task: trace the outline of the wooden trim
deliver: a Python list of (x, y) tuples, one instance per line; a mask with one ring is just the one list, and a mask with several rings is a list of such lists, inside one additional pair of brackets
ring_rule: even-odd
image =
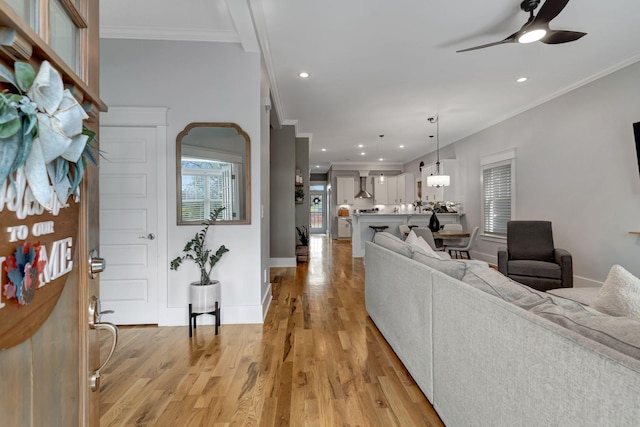
[[(40, 18), (40, 25), (46, 25), (42, 35), (38, 35), (31, 27), (26, 26), (24, 21), (9, 5), (4, 2), (0, 2), (0, 26), (14, 28), (19, 36), (20, 36), (33, 46), (33, 57), (30, 62), (37, 68), (38, 64), (43, 60), (48, 60), (57, 70), (61, 72), (63, 80), (66, 84), (71, 84), (84, 94), (84, 99), (97, 106), (100, 111), (106, 111), (108, 106), (99, 98), (97, 90), (91, 90), (89, 87), (71, 67), (64, 62), (59, 56), (44, 40), (48, 40), (49, 34), (48, 24), (43, 21), (43, 17)], [(5, 59), (9, 62), (13, 59), (7, 56)]]
[(191, 129), (199, 127), (233, 128), (241, 136), (245, 139), (245, 156), (246, 160), (245, 183), (245, 218), (241, 220), (226, 220), (217, 222), (213, 225), (244, 225), (251, 224), (251, 145), (249, 136), (238, 124), (227, 122), (192, 122), (181, 131), (176, 138), (176, 217), (177, 225), (201, 225), (201, 221), (193, 221), (189, 222), (181, 220), (181, 213), (182, 203), (180, 195), (181, 181), (181, 146), (180, 141), (188, 134)]
[(87, 22), (82, 14), (76, 7), (72, 0), (58, 0), (69, 16), (75, 26), (81, 29), (89, 28)]

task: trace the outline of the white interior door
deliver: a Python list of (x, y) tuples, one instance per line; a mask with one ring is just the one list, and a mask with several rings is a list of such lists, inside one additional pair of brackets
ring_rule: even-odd
[(120, 324), (158, 324), (158, 241), (157, 182), (158, 182), (156, 157), (157, 141), (156, 127), (101, 127), (100, 147), (105, 158), (100, 165), (100, 228), (101, 256), (109, 261), (107, 267), (101, 275), (100, 290), (103, 310), (114, 310), (115, 314), (105, 315), (105, 320)]

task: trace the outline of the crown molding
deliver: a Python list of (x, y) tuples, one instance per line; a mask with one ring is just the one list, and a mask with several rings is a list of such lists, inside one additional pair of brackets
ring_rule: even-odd
[(286, 125), (287, 120), (281, 119), (286, 116), (279, 92), (275, 68), (272, 57), (264, 13), (261, 0), (249, 0), (249, 8), (253, 21), (254, 27), (265, 65), (270, 85), (271, 96), (277, 117), (281, 120), (280, 125)]
[(231, 30), (213, 30), (201, 29), (179, 28), (128, 27), (113, 26), (100, 26), (100, 38), (109, 39), (130, 39), (180, 41), (193, 41), (216, 42), (237, 43), (241, 42), (240, 38), (236, 32)]
[(227, 0), (227, 4), (231, 18), (233, 22), (241, 44), (245, 52), (250, 52), (257, 53), (261, 51), (258, 42), (250, 9), (246, 0)]

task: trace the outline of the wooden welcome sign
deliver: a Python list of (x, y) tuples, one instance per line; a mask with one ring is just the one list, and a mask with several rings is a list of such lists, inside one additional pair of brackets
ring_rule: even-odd
[(0, 189), (0, 272), (0, 350), (14, 346), (31, 337), (44, 323), (55, 306), (59, 297), (74, 266), (73, 260), (78, 230), (79, 205), (71, 196), (65, 206), (57, 206), (50, 212), (45, 211), (36, 203), (6, 196), (14, 193), (8, 187), (12, 185), (8, 179)]
[(82, 125), (88, 116), (71, 92), (66, 89), (60, 73), (46, 61), (40, 62), (37, 74), (31, 64), (17, 61), (12, 71), (0, 63), (3, 93), (0, 99), (0, 349), (11, 347), (31, 337), (46, 320), (55, 306), (74, 265), (74, 255), (79, 224), (79, 210), (80, 184), (88, 161), (96, 164), (97, 147), (90, 144), (96, 134)]

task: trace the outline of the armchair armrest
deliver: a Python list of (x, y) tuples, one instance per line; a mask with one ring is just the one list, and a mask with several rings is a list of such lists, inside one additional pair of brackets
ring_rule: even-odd
[(502, 248), (498, 248), (498, 268), (499, 272), (506, 276), (508, 275), (507, 263), (508, 261), (508, 255), (507, 248), (501, 247)]
[(554, 249), (554, 259), (556, 263), (560, 265), (562, 273), (561, 272), (562, 287), (570, 288), (573, 287), (572, 255), (566, 250), (558, 248)]

